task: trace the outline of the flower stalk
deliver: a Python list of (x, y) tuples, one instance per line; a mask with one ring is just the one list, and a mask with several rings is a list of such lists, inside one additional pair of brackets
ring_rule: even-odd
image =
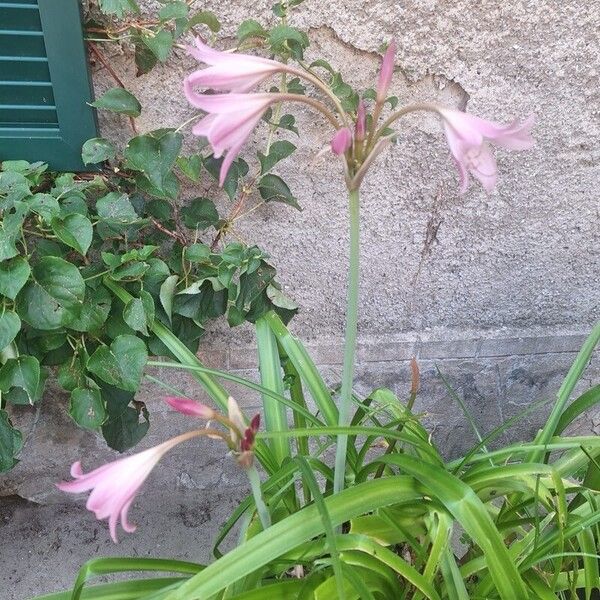
[[(349, 260), (345, 341), (341, 392), (339, 407), (339, 423), (341, 427), (347, 426), (349, 422), (352, 393), (352, 386), (354, 375), (355, 358), (358, 318), (359, 276), (360, 260), (360, 210), (359, 187), (349, 190), (350, 253)], [(347, 448), (348, 438), (347, 434), (339, 434), (337, 441), (334, 476), (334, 493), (341, 491), (344, 487)]]

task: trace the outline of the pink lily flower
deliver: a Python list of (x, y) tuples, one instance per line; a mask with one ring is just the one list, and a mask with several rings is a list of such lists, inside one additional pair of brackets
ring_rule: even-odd
[(331, 141), (331, 148), (335, 155), (342, 155), (351, 147), (352, 143), (352, 134), (351, 130), (347, 127), (343, 127), (338, 129), (335, 134)]
[(193, 88), (197, 87), (237, 92), (247, 92), (253, 89), (264, 80), (275, 73), (284, 71), (295, 72), (292, 68), (273, 60), (250, 55), (218, 51), (204, 44), (200, 39), (196, 38), (196, 48), (188, 47), (188, 52), (200, 62), (211, 65), (207, 68), (195, 71), (184, 80), (185, 92), (187, 96), (196, 95)]
[(378, 81), (376, 98), (378, 103), (383, 103), (386, 99), (393, 75), (394, 67), (394, 60), (397, 47), (395, 42), (393, 39), (389, 44), (385, 53), (383, 59)]
[(195, 135), (206, 137), (213, 149), (215, 158), (221, 157), (227, 151), (221, 167), (219, 183), (222, 186), (233, 161), (239, 153), (242, 147), (268, 107), (279, 100), (279, 95), (266, 93), (245, 94), (237, 93), (208, 95), (190, 94), (186, 92), (187, 98), (192, 105), (209, 113), (193, 127), (192, 131)]
[(523, 150), (531, 148), (535, 143), (530, 133), (534, 122), (534, 116), (530, 115), (522, 124), (517, 121), (507, 125), (485, 120), (461, 111), (438, 107), (437, 111), (443, 119), (445, 131), (450, 149), (458, 168), (461, 194), (467, 190), (469, 182), (469, 173), (479, 180), (486, 191), (490, 192), (496, 186), (497, 176), (497, 167), (496, 160), (491, 151), (489, 142), (495, 145), (511, 150)]
[(212, 408), (193, 400), (182, 397), (166, 396), (164, 399), (167, 404), (177, 411), (188, 416), (192, 416), (207, 420), (215, 419), (216, 413)]
[(150, 473), (165, 453), (178, 444), (199, 434), (195, 432), (190, 432), (174, 438), (147, 450), (115, 461), (104, 465), (86, 474), (82, 472), (80, 460), (72, 465), (70, 472), (75, 481), (63, 482), (56, 485), (60, 490), (71, 493), (91, 492), (85, 508), (95, 513), (96, 518), (100, 520), (108, 519), (111, 538), (117, 544), (117, 525), (120, 520), (123, 530), (129, 533), (135, 532), (136, 526), (128, 522), (128, 511), (138, 491)]

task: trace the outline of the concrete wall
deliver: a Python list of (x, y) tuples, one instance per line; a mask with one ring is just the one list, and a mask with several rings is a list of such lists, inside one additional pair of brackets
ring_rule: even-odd
[[(405, 398), (409, 384), (409, 358), (419, 356), (423, 388), (417, 404), (448, 455), (462, 451), (473, 438), (437, 372), (439, 366), (485, 432), (534, 401), (553, 396), (585, 334), (598, 317), (600, 135), (600, 2), (579, 0), (440, 1), (428, 0), (307, 0), (296, 12), (294, 23), (309, 30), (312, 43), (308, 58), (323, 57), (342, 70), (347, 80), (363, 89), (373, 85), (380, 59), (375, 50), (393, 36), (399, 44), (393, 92), (403, 99), (437, 99), (489, 118), (505, 121), (536, 112), (536, 148), (523, 154), (499, 152), (500, 184), (489, 197), (476, 185), (459, 197), (453, 164), (438, 123), (427, 116), (406, 119), (398, 145), (379, 160), (363, 187), (362, 280), (357, 387), (363, 391), (389, 385)], [(300, 213), (278, 205), (257, 210), (240, 228), (241, 236), (269, 250), (286, 290), (302, 307), (292, 329), (308, 342), (331, 384), (340, 382), (347, 237), (346, 204), (340, 166), (333, 159), (313, 160), (331, 135), (325, 124), (308, 112), (294, 108), (302, 131), (297, 157), (280, 168), (305, 210)], [(140, 536), (119, 551), (143, 554), (182, 553), (161, 541), (167, 528), (193, 529), (205, 545), (235, 499), (246, 493), (245, 483), (220, 449), (203, 443), (169, 457), (139, 502)], [(21, 465), (0, 480), (0, 494), (16, 494), (37, 502), (69, 502), (51, 484), (67, 474), (67, 464), (83, 455), (87, 469), (112, 456), (100, 440), (69, 423), (61, 394), (50, 389), (37, 412), (23, 411), (17, 418), (29, 433)], [(111, 64), (141, 100), (144, 110), (138, 122), (141, 131), (180, 124), (192, 114), (181, 92), (181, 80), (195, 65), (184, 53), (148, 75), (134, 79), (130, 58), (110, 50)], [(212, 364), (256, 377), (252, 329), (245, 326), (232, 332), (221, 323), (208, 333), (202, 354)], [(81, 546), (81, 554), (55, 553), (57, 563), (70, 565), (107, 549), (104, 529), (88, 538), (72, 529), (93, 530), (93, 517), (66, 507), (54, 526), (40, 525), (47, 547), (56, 552), (53, 535)], [(236, 27), (244, 18), (269, 18), (272, 0), (207, 1), (201, 6), (215, 11), (223, 21), (224, 46), (231, 44)], [(160, 407), (160, 389), (146, 386), (141, 395), (155, 412), (146, 447), (185, 427), (185, 421)], [(69, 581), (72, 566), (64, 572), (49, 567), (45, 586), (25, 581), (20, 589), (41, 591)], [(125, 119), (102, 115), (102, 134), (124, 141), (128, 133)], [(29, 532), (31, 511), (8, 515), (15, 540)], [(513, 437), (530, 437), (546, 412), (542, 410), (512, 432)], [(98, 94), (113, 83), (98, 65), (94, 76)], [(596, 359), (580, 387), (599, 381), (600, 367)], [(235, 393), (250, 412), (259, 400), (239, 390)], [(598, 415), (589, 415), (581, 427), (594, 430), (600, 423)], [(265, 132), (258, 130), (252, 146), (260, 148)], [(11, 585), (17, 580), (5, 569)], [(14, 577), (23, 575), (17, 564)]]

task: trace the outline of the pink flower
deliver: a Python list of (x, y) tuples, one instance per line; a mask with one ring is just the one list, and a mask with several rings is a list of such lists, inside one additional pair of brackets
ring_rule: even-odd
[(183, 414), (190, 416), (194, 416), (203, 419), (210, 420), (214, 419), (216, 413), (213, 409), (198, 402), (187, 398), (169, 396), (164, 398), (165, 402), (175, 410)]
[(194, 135), (206, 137), (213, 149), (214, 155), (217, 159), (227, 152), (221, 167), (219, 184), (222, 186), (231, 165), (249, 136), (260, 120), (263, 114), (270, 104), (278, 101), (279, 95), (275, 94), (261, 93), (252, 94), (231, 93), (227, 94), (204, 95), (194, 94), (187, 96), (190, 104), (209, 113), (192, 128)]
[(357, 112), (357, 116), (355, 126), (355, 138), (360, 141), (364, 140), (365, 136), (366, 128), (366, 111), (364, 101), (360, 100), (358, 105)]
[(166, 452), (179, 443), (184, 441), (197, 434), (195, 431), (176, 437), (150, 449), (104, 465), (84, 475), (79, 461), (73, 464), (70, 472), (75, 481), (63, 482), (56, 485), (60, 490), (71, 493), (80, 493), (92, 490), (85, 507), (94, 513), (98, 520), (108, 519), (111, 538), (117, 543), (116, 526), (120, 519), (122, 528), (129, 533), (135, 532), (136, 527), (128, 521), (128, 511), (135, 496), (151, 471)]
[(394, 70), (394, 60), (397, 47), (395, 42), (393, 39), (389, 44), (387, 49), (384, 55), (378, 81), (377, 90), (377, 102), (384, 102), (387, 96)]
[(347, 127), (342, 127), (336, 131), (335, 135), (331, 141), (331, 148), (334, 153), (339, 156), (345, 153), (350, 147), (352, 143), (352, 134), (351, 130)]
[(197, 87), (238, 92), (246, 92), (252, 90), (265, 79), (277, 72), (285, 71), (294, 72), (292, 69), (281, 63), (265, 58), (249, 55), (218, 51), (206, 45), (197, 38), (195, 42), (196, 48), (188, 47), (189, 53), (199, 61), (211, 65), (207, 68), (195, 71), (184, 80), (185, 96), (196, 95), (193, 88)]
[(485, 120), (461, 111), (440, 107), (438, 111), (444, 122), (444, 126), (449, 146), (458, 168), (460, 184), (460, 192), (464, 193), (468, 187), (470, 173), (480, 181), (485, 190), (489, 192), (495, 187), (497, 179), (497, 167), (495, 158), (488, 143), (512, 150), (523, 150), (531, 148), (535, 143), (531, 135), (531, 130), (534, 120), (534, 115), (529, 116), (522, 124), (517, 121), (507, 125)]

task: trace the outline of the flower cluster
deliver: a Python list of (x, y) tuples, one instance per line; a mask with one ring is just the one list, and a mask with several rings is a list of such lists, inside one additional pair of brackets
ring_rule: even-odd
[[(520, 124), (517, 120), (507, 126), (432, 103), (419, 103), (407, 106), (394, 113), (379, 128), (379, 121), (392, 80), (396, 47), (392, 40), (383, 58), (376, 91), (376, 103), (369, 122), (364, 101), (359, 102), (352, 129), (352, 119), (342, 108), (332, 92), (310, 73), (273, 60), (248, 55), (217, 51), (196, 40), (196, 48), (189, 48), (190, 54), (209, 67), (194, 72), (185, 79), (184, 91), (191, 105), (204, 111), (206, 115), (193, 128), (193, 133), (206, 138), (212, 147), (215, 157), (225, 156), (221, 167), (220, 180), (221, 186), (233, 161), (269, 106), (284, 101), (304, 102), (323, 113), (336, 129), (331, 142), (332, 153), (346, 158), (346, 180), (350, 189), (360, 186), (367, 169), (375, 158), (394, 136), (388, 133), (390, 125), (407, 113), (422, 110), (436, 113), (442, 120), (450, 150), (458, 169), (461, 194), (467, 190), (470, 175), (474, 176), (488, 192), (496, 186), (497, 166), (488, 142), (510, 150), (523, 150), (532, 147), (534, 142), (531, 136), (533, 115)], [(320, 89), (335, 106), (337, 114), (333, 115), (326, 104), (298, 94), (253, 92), (259, 84), (272, 75), (282, 71), (305, 79)], [(204, 93), (198, 93), (196, 88), (204, 88)], [(214, 94), (212, 90), (228, 92)]]

